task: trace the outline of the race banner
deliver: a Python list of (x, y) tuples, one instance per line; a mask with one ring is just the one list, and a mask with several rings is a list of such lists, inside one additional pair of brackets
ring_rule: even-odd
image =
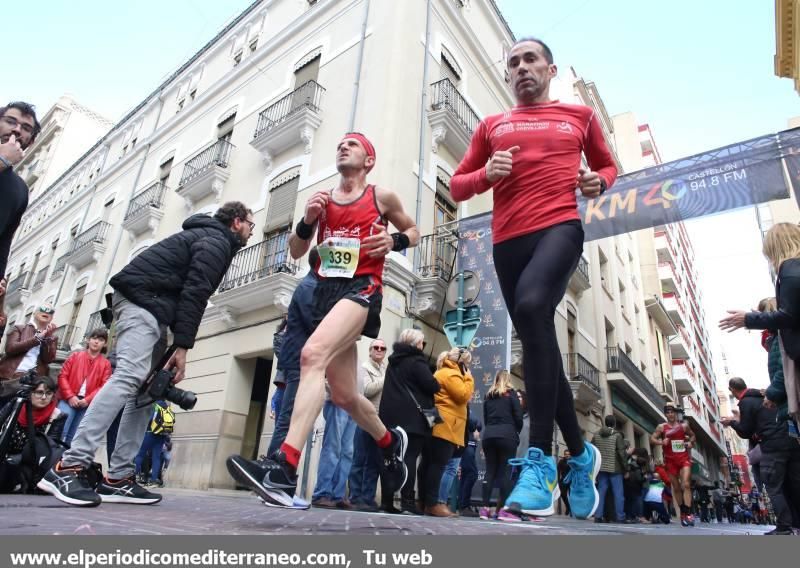
[(792, 129), (724, 147), (621, 176), (605, 194), (593, 200), (578, 199), (578, 207), (588, 241), (671, 223), (789, 197), (789, 191), (783, 170), (783, 160), (786, 159), (792, 182), (797, 187), (800, 176), (800, 129)]
[[(483, 422), (483, 401), (486, 393), (491, 386), (497, 372), (504, 369), (510, 370), (511, 358), (511, 324), (501, 292), (494, 266), (492, 247), (491, 215), (487, 213), (459, 221), (459, 237), (457, 271), (474, 271), (480, 282), (480, 293), (475, 303), (481, 307), (481, 323), (470, 347), (472, 358), (471, 372), (475, 380), (475, 389), (470, 405), (471, 415)], [(478, 480), (473, 488), (473, 499), (481, 500), (481, 485), (485, 472), (485, 463), (480, 443), (477, 448), (476, 457), (478, 468)]]

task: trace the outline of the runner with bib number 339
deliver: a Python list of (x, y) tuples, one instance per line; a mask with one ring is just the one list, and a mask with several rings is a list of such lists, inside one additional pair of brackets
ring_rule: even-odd
[[(347, 133), (337, 146), (336, 165), (341, 176), (339, 185), (335, 189), (315, 193), (307, 202), (304, 213), (289, 241), (290, 254), (297, 260), (308, 251), (315, 232), (320, 260), (313, 268), (321, 278), (315, 290), (312, 320), (315, 330), (301, 352), (301, 375), (289, 429), (285, 441), (274, 455), (254, 462), (235, 455), (227, 459), (228, 470), (236, 480), (250, 487), (270, 506), (292, 507), (297, 478), (296, 471), (303, 446), (323, 405), (326, 378), (329, 384), (333, 403), (348, 412), (359, 426), (373, 437), (384, 453), (381, 476), (395, 492), (405, 483), (407, 471), (403, 461), (407, 445), (407, 436), (400, 427), (388, 430), (380, 420), (372, 403), (358, 392), (356, 380), (357, 366), (356, 342), (361, 335), (378, 338), (382, 300), (382, 274), (386, 255), (391, 251), (402, 251), (417, 244), (419, 235), (415, 222), (405, 213), (398, 195), (384, 188), (368, 184), (365, 178), (374, 165), (376, 156), (374, 146), (363, 134)], [(388, 234), (388, 222), (399, 231)]]

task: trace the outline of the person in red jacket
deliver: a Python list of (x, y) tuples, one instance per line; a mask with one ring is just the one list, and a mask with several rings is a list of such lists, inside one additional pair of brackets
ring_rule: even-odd
[(66, 416), (62, 439), (65, 443), (70, 444), (85, 413), (96, 394), (109, 378), (112, 372), (110, 362), (101, 353), (105, 347), (108, 339), (108, 334), (106, 328), (96, 328), (89, 337), (86, 350), (76, 352), (71, 354), (64, 363), (58, 378), (58, 387), (61, 400), (58, 407)]
[(552, 515), (559, 496), (556, 464), (552, 455), (554, 423), (558, 425), (569, 450), (570, 506), (574, 517), (585, 518), (592, 516), (599, 500), (594, 481), (600, 466), (600, 454), (594, 446), (584, 441), (575, 413), (572, 392), (565, 375), (554, 322), (555, 310), (583, 253), (584, 233), (577, 207), (577, 190), (586, 198), (596, 198), (615, 182), (618, 169), (604, 139), (601, 123), (592, 108), (550, 99), (548, 86), (557, 73), (552, 52), (543, 41), (533, 38), (521, 38), (510, 48), (506, 64), (517, 105), (503, 113), (486, 117), (478, 124), (466, 153), (451, 180), (451, 197), (460, 202), (493, 189), (492, 237), (494, 266), (507, 308), (522, 345), (525, 387), (530, 410), (529, 449), (518, 482), (506, 501), (506, 509), (538, 516)]

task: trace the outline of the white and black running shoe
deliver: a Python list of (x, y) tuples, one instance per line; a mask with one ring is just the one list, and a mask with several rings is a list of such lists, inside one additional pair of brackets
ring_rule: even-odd
[(381, 464), (381, 479), (385, 479), (388, 488), (395, 492), (401, 490), (407, 479), (408, 472), (404, 460), (408, 445), (408, 440), (407, 435), (403, 428), (398, 426), (388, 429), (392, 437), (392, 442), (388, 447), (383, 450), (383, 460)]
[(253, 490), (267, 505), (272, 506), (295, 509), (300, 508), (294, 498), (297, 482), (297, 477), (293, 468), (286, 462), (285, 455), (279, 451), (270, 458), (262, 458), (257, 461), (248, 460), (239, 455), (230, 456), (226, 461), (227, 468), (232, 477), (240, 484)]
[(52, 495), (64, 503), (77, 506), (94, 507), (100, 505), (101, 498), (92, 487), (87, 476), (87, 470), (81, 466), (63, 467), (60, 460), (45, 475), (37, 484), (38, 488)]
[(110, 480), (105, 477), (97, 487), (97, 493), (104, 502), (148, 505), (157, 503), (162, 500), (162, 495), (151, 492), (136, 481), (132, 474), (130, 477), (120, 480)]

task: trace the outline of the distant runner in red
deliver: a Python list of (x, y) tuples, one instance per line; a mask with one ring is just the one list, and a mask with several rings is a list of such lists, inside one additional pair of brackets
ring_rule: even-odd
[[(593, 482), (601, 464), (598, 449), (584, 441), (576, 417), (571, 389), (565, 376), (554, 323), (555, 310), (580, 259), (583, 249), (584, 232), (577, 209), (576, 188), (587, 198), (596, 198), (615, 182), (618, 170), (605, 142), (599, 120), (590, 107), (559, 102), (549, 98), (549, 84), (558, 71), (549, 48), (539, 39), (525, 38), (516, 42), (508, 54), (507, 65), (517, 104), (509, 111), (483, 119), (476, 129), (467, 152), (451, 180), (451, 193), (458, 202), (493, 189), (493, 252), (495, 267), (506, 305), (522, 344), (524, 377), (531, 414), (528, 456), (521, 459), (522, 473), (505, 507), (512, 512), (551, 516), (559, 496), (556, 465), (552, 456), (553, 422), (557, 422), (570, 452), (569, 499), (574, 517), (583, 518), (593, 515), (599, 499)], [(581, 162), (584, 155), (589, 167)]]
[(696, 441), (695, 435), (687, 423), (679, 418), (679, 409), (669, 402), (663, 409), (668, 422), (659, 425), (651, 437), (652, 444), (663, 446), (664, 464), (672, 489), (673, 498), (680, 508), (681, 522), (682, 526), (694, 526), (694, 518), (692, 514), (692, 492), (690, 483), (692, 460), (690, 452)]

